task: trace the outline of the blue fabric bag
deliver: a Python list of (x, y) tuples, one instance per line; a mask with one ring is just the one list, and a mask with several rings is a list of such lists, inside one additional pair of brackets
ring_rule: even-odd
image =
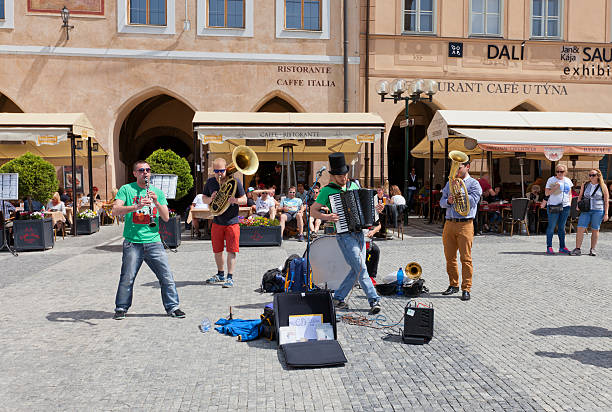
[(248, 341), (257, 339), (259, 336), (259, 331), (261, 323), (261, 319), (253, 320), (232, 319), (232, 320), (221, 318), (214, 324), (220, 326), (214, 329), (220, 333), (232, 336), (238, 336), (238, 341)]

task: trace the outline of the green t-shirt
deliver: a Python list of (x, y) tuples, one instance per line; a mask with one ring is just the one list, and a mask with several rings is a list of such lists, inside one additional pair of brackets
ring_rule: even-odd
[[(134, 243), (147, 243), (160, 242), (159, 229), (159, 215), (156, 207), (153, 203), (150, 207), (146, 206), (138, 210), (126, 214), (125, 223), (123, 234), (125, 239)], [(136, 182), (122, 186), (119, 190), (115, 199), (123, 201), (125, 206), (130, 206), (135, 204), (137, 199), (143, 199), (146, 195), (146, 189), (140, 188)], [(157, 194), (158, 201), (160, 205), (167, 205), (167, 201), (162, 191), (155, 187), (150, 186), (150, 190)], [(149, 227), (150, 220), (154, 220), (157, 225), (154, 227)]]
[(349, 186), (344, 189), (334, 183), (331, 183), (320, 190), (319, 194), (316, 199), (316, 202), (330, 209), (331, 212), (331, 207), (329, 199), (330, 195), (339, 193), (345, 191), (352, 190), (356, 190), (360, 187), (354, 182), (349, 182)]

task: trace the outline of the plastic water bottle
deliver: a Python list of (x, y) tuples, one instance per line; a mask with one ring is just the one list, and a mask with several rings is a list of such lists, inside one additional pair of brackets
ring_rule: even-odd
[(403, 295), (403, 289), (402, 289), (404, 278), (404, 273), (402, 268), (401, 266), (398, 270), (397, 275), (397, 295)]
[(202, 333), (205, 333), (210, 330), (211, 326), (211, 323), (209, 319), (208, 318), (204, 318), (201, 323), (200, 325), (200, 329)]

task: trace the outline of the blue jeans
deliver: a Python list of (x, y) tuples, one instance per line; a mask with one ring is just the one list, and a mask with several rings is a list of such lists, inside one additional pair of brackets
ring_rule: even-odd
[(178, 295), (173, 277), (168, 264), (167, 257), (163, 246), (161, 242), (148, 243), (133, 243), (124, 239), (123, 248), (122, 265), (120, 279), (116, 296), (116, 306), (115, 311), (127, 311), (130, 307), (132, 303), (134, 280), (144, 260), (158, 278), (161, 288), (161, 295), (163, 304), (166, 311), (169, 314), (179, 307), (179, 302)]
[(344, 233), (336, 236), (338, 244), (346, 261), (351, 268), (348, 274), (337, 290), (335, 291), (334, 298), (338, 300), (343, 301), (349, 293), (354, 285), (356, 279), (358, 279), (362, 288), (366, 295), (370, 306), (381, 300), (376, 291), (368, 274), (366, 264), (366, 251), (364, 235), (361, 231), (357, 233)]
[(547, 247), (552, 247), (552, 240), (554, 233), (555, 228), (558, 224), (558, 230), (557, 230), (559, 241), (559, 248), (562, 249), (566, 247), (565, 242), (565, 230), (566, 222), (570, 212), (570, 205), (563, 208), (562, 213), (551, 213), (549, 207), (547, 207), (548, 220), (548, 224), (546, 232), (547, 240)]
[(414, 207), (414, 202), (416, 198), (417, 189), (408, 189), (408, 195), (406, 200), (407, 204), (408, 209), (409, 208), (408, 212), (410, 212)]

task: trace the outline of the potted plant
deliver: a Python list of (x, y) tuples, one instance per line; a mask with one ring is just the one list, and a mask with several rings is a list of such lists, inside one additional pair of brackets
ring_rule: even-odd
[(189, 163), (186, 159), (178, 155), (171, 150), (158, 149), (145, 159), (150, 166), (153, 174), (173, 174), (177, 175), (177, 186), (175, 199), (178, 200), (182, 198), (189, 193), (194, 184), (193, 178)]
[(27, 199), (29, 211), (32, 211), (31, 199), (34, 199), (45, 205), (59, 187), (59, 183), (56, 176), (56, 172), (55, 168), (52, 164), (40, 157), (28, 152), (8, 162), (0, 167), (0, 173), (19, 173), (19, 197)]
[(13, 223), (14, 237), (14, 247), (16, 251), (35, 250), (45, 250), (54, 246), (53, 229), (53, 222), (51, 218), (45, 218), (41, 212), (19, 212)]
[(99, 218), (96, 212), (90, 209), (86, 209), (78, 213), (76, 217), (76, 230), (77, 235), (86, 234), (91, 234), (99, 231)]
[(163, 241), (167, 246), (171, 248), (175, 248), (179, 246), (181, 242), (181, 231), (180, 216), (176, 214), (175, 210), (169, 209), (169, 214), (170, 216), (168, 222), (164, 222), (160, 217), (159, 222), (159, 234)]
[(282, 238), (279, 221), (276, 219), (269, 219), (265, 217), (257, 216), (251, 216), (247, 218), (240, 217), (240, 235), (239, 246), (281, 246)]

